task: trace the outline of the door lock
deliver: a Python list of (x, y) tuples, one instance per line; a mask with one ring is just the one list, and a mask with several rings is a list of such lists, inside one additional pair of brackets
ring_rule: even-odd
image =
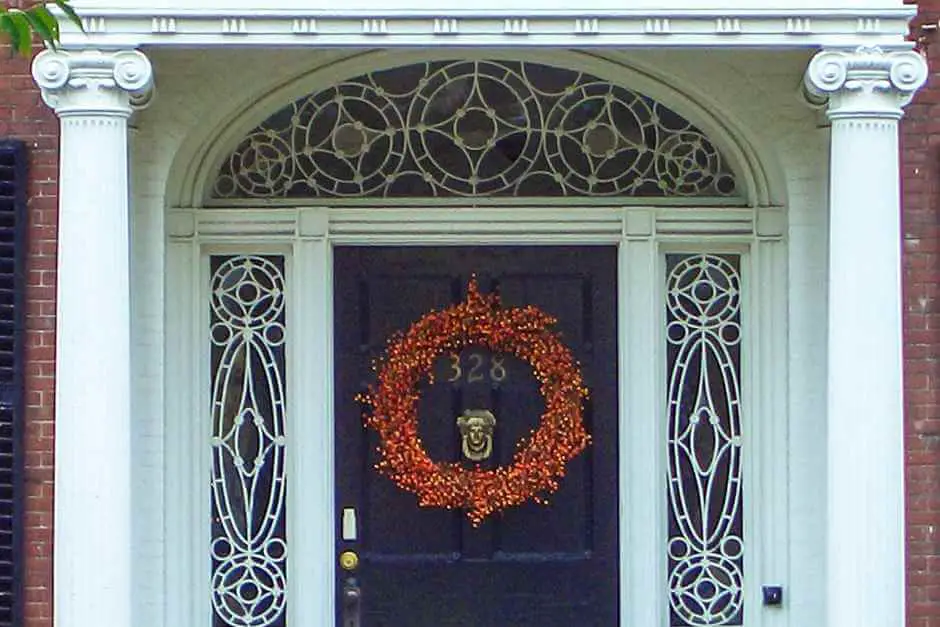
[(354, 571), (358, 567), (359, 561), (358, 555), (353, 551), (343, 551), (339, 557), (339, 564), (342, 569), (348, 571)]
[(343, 584), (342, 593), (342, 627), (360, 627), (361, 601), (362, 592), (354, 578), (347, 578)]

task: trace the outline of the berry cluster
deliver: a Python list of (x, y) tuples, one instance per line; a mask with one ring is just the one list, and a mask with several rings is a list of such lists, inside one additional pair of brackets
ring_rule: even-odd
[[(578, 363), (557, 334), (549, 329), (557, 321), (534, 306), (502, 308), (497, 294), (481, 295), (475, 280), (470, 281), (465, 301), (449, 308), (424, 315), (405, 332), (391, 338), (384, 357), (375, 366), (378, 382), (360, 399), (372, 409), (364, 416), (367, 426), (377, 431), (381, 439), (377, 469), (404, 489), (417, 495), (420, 506), (465, 510), (472, 524), (478, 527), (489, 514), (529, 501), (544, 502), (544, 496), (556, 490), (568, 462), (587, 446), (591, 439), (583, 426), (583, 402), (587, 395)], [(438, 357), (469, 347), (481, 347), (497, 353), (512, 354), (531, 365), (546, 404), (538, 427), (518, 445), (511, 464), (494, 469), (466, 468), (460, 464), (433, 461), (419, 438), (417, 408), (422, 380), (433, 381), (433, 366)]]

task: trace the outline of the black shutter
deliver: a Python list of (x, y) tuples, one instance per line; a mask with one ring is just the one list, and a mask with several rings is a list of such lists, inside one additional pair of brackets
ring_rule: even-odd
[(26, 208), (27, 172), (25, 147), (22, 141), (0, 140), (0, 627), (20, 625), (22, 613), (23, 525), (23, 508), (25, 501), (23, 489), (24, 375), (26, 252), (27, 217)]

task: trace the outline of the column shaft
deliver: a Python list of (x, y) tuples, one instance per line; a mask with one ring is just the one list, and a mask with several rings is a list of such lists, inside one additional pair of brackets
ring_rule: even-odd
[(831, 134), (828, 344), (828, 503), (829, 627), (849, 627), (902, 625), (904, 621), (903, 428), (901, 350), (900, 217), (898, 189), (897, 119), (834, 119)]
[(37, 56), (32, 71), (47, 103), (53, 106), (61, 119), (57, 280), (55, 492), (54, 547), (54, 621), (57, 627), (132, 627), (133, 621), (131, 474), (130, 324), (127, 126), (132, 97), (148, 94), (151, 82), (150, 64), (140, 52), (46, 52)]
[(827, 575), (828, 627), (884, 627), (904, 624), (904, 453), (903, 432), (899, 167), (898, 160), (898, 124), (903, 106), (927, 78), (924, 57), (910, 50), (892, 51), (861, 47), (853, 51), (822, 51), (813, 58), (806, 73), (807, 94), (818, 102), (828, 101), (827, 114), (832, 123), (830, 156), (827, 411)]
[(57, 627), (97, 625), (131, 626), (130, 397), (130, 325), (126, 118), (102, 116), (63, 117), (61, 125), (60, 188), (58, 239), (56, 400), (55, 611)]

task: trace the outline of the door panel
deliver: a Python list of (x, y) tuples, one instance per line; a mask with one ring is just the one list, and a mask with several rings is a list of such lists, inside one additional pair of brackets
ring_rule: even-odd
[[(423, 627), (455, 625), (479, 627), (611, 626), (617, 624), (618, 559), (616, 249), (612, 247), (457, 247), (425, 248), (341, 247), (334, 252), (337, 512), (354, 507), (357, 513), (357, 540), (345, 542), (337, 525), (338, 551), (355, 550), (362, 560), (355, 576), (362, 592), (363, 627)], [(547, 506), (531, 503), (491, 516), (478, 529), (471, 526), (463, 512), (420, 508), (415, 498), (375, 471), (377, 437), (362, 426), (362, 407), (354, 398), (375, 380), (372, 365), (393, 333), (404, 330), (426, 313), (462, 301), (471, 275), (476, 274), (483, 292), (498, 291), (505, 307), (533, 304), (559, 319), (556, 328), (579, 362), (591, 396), (585, 406), (585, 422), (594, 442), (572, 462)], [(471, 347), (454, 356), (443, 356), (435, 366), (435, 384), (424, 384), (418, 410), (420, 438), (434, 460), (461, 461), (462, 455), (456, 417), (468, 408), (492, 410), (497, 419), (493, 453), (482, 465), (492, 467), (510, 463), (518, 442), (536, 427), (545, 405), (529, 365), (513, 357)]]

